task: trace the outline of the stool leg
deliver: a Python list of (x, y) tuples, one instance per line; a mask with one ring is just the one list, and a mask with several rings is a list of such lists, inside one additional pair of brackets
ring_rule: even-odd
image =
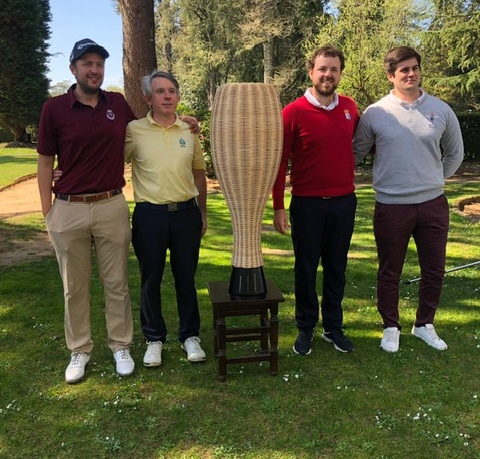
[(260, 342), (261, 348), (261, 353), (265, 353), (269, 352), (269, 331), (270, 325), (268, 315), (268, 309), (266, 308), (261, 310), (260, 315), (260, 325), (262, 329), (261, 334), (261, 338)]
[(219, 312), (218, 317), (216, 322), (218, 334), (218, 379), (220, 382), (224, 382), (226, 378), (226, 320), (224, 316)]
[(278, 303), (271, 306), (270, 323), (270, 371), (271, 375), (277, 375), (278, 371)]
[(216, 305), (213, 305), (212, 309), (213, 317), (213, 327), (214, 335), (213, 339), (214, 351), (214, 357), (217, 358), (218, 354), (218, 332), (217, 323), (218, 313), (218, 309)]

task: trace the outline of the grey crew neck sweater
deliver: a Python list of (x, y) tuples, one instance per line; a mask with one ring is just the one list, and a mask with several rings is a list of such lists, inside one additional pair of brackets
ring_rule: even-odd
[(423, 92), (420, 98), (410, 105), (389, 94), (367, 108), (361, 118), (354, 137), (354, 152), (356, 164), (360, 163), (375, 145), (373, 173), (373, 187), (376, 193), (376, 200), (385, 204), (417, 204), (431, 200), (442, 194), (445, 180), (456, 172), (463, 159), (463, 141), (458, 121), (452, 109), (444, 102)]

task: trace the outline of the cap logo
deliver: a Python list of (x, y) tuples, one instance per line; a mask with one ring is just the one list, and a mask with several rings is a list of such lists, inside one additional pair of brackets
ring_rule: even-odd
[(78, 45), (77, 48), (79, 50), (81, 50), (83, 47), (88, 46), (86, 47), (93, 46), (98, 46), (97, 43), (93, 42), (89, 42), (87, 43), (83, 43)]

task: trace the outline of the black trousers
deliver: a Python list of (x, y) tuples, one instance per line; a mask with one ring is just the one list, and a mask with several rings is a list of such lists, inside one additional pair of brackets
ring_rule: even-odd
[(147, 203), (137, 203), (132, 216), (132, 242), (139, 264), (141, 276), (141, 325), (143, 334), (148, 341), (160, 341), (165, 342), (167, 334), (167, 328), (162, 311), (161, 286), (166, 260), (167, 248), (170, 252), (170, 265), (174, 277), (179, 321), (178, 337), (181, 342), (191, 336), (199, 336), (200, 320), (195, 282), (195, 275), (198, 263), (202, 223), (201, 214), (198, 207), (191, 207), (186, 209), (169, 212), (163, 206)]
[(299, 330), (310, 331), (315, 327), (319, 319), (319, 304), (316, 287), (318, 267), (321, 259), (323, 279), (321, 308), (323, 328), (327, 331), (341, 327), (343, 323), (342, 299), (344, 295), (346, 279), (345, 274), (347, 263), (347, 257), (353, 231), (357, 200), (355, 194), (327, 199), (312, 197), (304, 197), (292, 196), (290, 211), (291, 232), (295, 256), (295, 278), (296, 322)]

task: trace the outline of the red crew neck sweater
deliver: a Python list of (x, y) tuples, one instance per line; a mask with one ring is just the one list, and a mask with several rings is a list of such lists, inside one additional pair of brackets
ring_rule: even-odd
[(293, 195), (309, 197), (331, 197), (347, 195), (354, 192), (354, 161), (352, 145), (353, 135), (359, 119), (358, 109), (354, 101), (350, 98), (339, 95), (339, 104), (331, 111), (314, 106), (303, 96), (285, 107), (283, 111), (284, 129), (284, 141), (282, 157), (277, 177), (272, 192), (274, 209), (283, 209), (286, 172), (290, 160), (291, 164), (290, 180)]

